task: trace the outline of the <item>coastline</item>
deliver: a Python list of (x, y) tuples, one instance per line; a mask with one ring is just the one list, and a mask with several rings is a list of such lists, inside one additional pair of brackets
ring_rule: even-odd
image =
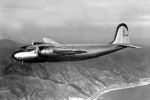
[(120, 90), (124, 89), (133, 88), (135, 87), (149, 85), (150, 83), (150, 78), (143, 78), (138, 81), (140, 82), (134, 83), (128, 83), (130, 84), (124, 83), (116, 85), (113, 85), (109, 87), (104, 88), (94, 94), (90, 97), (85, 100), (96, 100), (104, 94), (108, 93), (108, 92)]

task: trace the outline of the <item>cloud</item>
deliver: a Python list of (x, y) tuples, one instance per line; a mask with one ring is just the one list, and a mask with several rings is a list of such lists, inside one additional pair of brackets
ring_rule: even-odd
[[(30, 22), (41, 25), (52, 26), (57, 26), (66, 25), (67, 22), (74, 21), (82, 21), (86, 17), (84, 14), (84, 8), (82, 3), (80, 3), (80, 0), (66, 0), (54, 2), (53, 0), (47, 1), (49, 0), (43, 0), (45, 1), (39, 0), (35, 4), (35, 0), (27, 1), (23, 1), (18, 3), (17, 0), (14, 0), (16, 1), (10, 3), (10, 2), (7, 3), (5, 2), (1, 4), (1, 7), (3, 11), (2, 13), (7, 16), (10, 16), (14, 18), (11, 20), (19, 20), (23, 22)], [(53, 1), (53, 5), (51, 4)], [(5, 18), (8, 19), (8, 17)]]
[(150, 15), (144, 15), (140, 17), (144, 20), (146, 20), (150, 21)]
[[(144, 27), (145, 26), (149, 26), (150, 24), (150, 20), (149, 16), (150, 14), (149, 10), (150, 10), (149, 4), (150, 6), (150, 1), (146, 0), (132, 0), (128, 1), (122, 0), (12, 0), (14, 1), (6, 0), (0, 0), (0, 27), (1, 29), (10, 30), (9, 35), (11, 33), (13, 37), (15, 33), (23, 35), (22, 34), (26, 35), (27, 33), (31, 33), (31, 34), (35, 32), (32, 36), (38, 36), (36, 34), (42, 34), (44, 29), (44, 31), (50, 29), (58, 29), (54, 31), (51, 32), (56, 33), (54, 32), (62, 34), (59, 30), (59, 29), (63, 31), (64, 31), (64, 36), (68, 29), (69, 34), (71, 34), (71, 29), (76, 29), (78, 33), (81, 33), (80, 31), (86, 30), (91, 32), (90, 28), (99, 28), (108, 27), (108, 25), (112, 27), (117, 26), (117, 24), (124, 22), (131, 25), (135, 27), (140, 26)], [(97, 37), (97, 33), (101, 35), (98, 31), (94, 31)], [(86, 32), (82, 34), (87, 34), (87, 32)], [(29, 27), (31, 24), (32, 28)], [(34, 30), (38, 29), (38, 31)]]
[(142, 14), (148, 13), (150, 12), (145, 12), (147, 8), (148, 9), (150, 2), (145, 0), (141, 1), (142, 0), (133, 0), (126, 2), (128, 1), (120, 0), (20, 0), (12, 0), (14, 1), (6, 0), (1, 0), (0, 9), (0, 17), (2, 13), (5, 17), (1, 19), (0, 20), (13, 20), (8, 23), (8, 24), (13, 23), (16, 27), (27, 22), (33, 23), (41, 26), (58, 27), (68, 26), (73, 25), (83, 24), (92, 25), (96, 25), (112, 23), (117, 23), (123, 21), (127, 22), (132, 20), (133, 22), (137, 20), (137, 16), (142, 16), (141, 13), (142, 11)]

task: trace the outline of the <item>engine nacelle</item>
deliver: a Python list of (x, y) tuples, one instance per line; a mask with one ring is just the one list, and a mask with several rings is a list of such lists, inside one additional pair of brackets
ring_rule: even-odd
[(39, 52), (39, 57), (43, 57), (52, 56), (56, 56), (57, 54), (53, 52), (53, 49), (44, 49), (40, 51)]

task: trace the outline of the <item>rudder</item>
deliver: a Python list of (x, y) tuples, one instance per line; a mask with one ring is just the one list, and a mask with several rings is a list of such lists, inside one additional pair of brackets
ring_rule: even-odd
[(116, 34), (113, 41), (112, 40), (111, 44), (130, 44), (129, 34), (127, 25), (124, 23), (120, 23), (122, 24), (119, 24), (116, 30)]

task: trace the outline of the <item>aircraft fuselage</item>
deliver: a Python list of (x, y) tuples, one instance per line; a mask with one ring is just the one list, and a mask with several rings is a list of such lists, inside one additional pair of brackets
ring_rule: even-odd
[[(111, 44), (103, 45), (97, 44), (91, 45), (93, 44), (67, 44), (65, 45), (60, 46), (62, 47), (57, 47), (53, 46), (51, 47), (45, 48), (36, 52), (36, 50), (28, 51), (18, 51), (13, 54), (13, 58), (15, 58), (17, 60), (27, 62), (50, 62), (67, 61), (77, 61), (84, 60), (92, 58), (94, 58), (108, 54), (122, 49), (126, 47)], [(34, 45), (33, 48), (35, 47)], [(31, 46), (32, 48), (32, 45)]]
[(114, 39), (111, 43), (107, 44), (69, 44), (61, 44), (57, 42), (47, 38), (43, 38), (43, 42), (33, 42), (32, 45), (25, 46), (20, 48), (20, 50), (16, 52), (12, 55), (14, 59), (21, 61), (28, 62), (51, 62), (70, 61), (79, 61), (94, 58), (112, 53), (117, 51), (128, 47), (131, 48), (140, 48), (140, 47), (130, 44), (129, 34), (127, 25), (124, 23), (122, 23), (118, 25)]

